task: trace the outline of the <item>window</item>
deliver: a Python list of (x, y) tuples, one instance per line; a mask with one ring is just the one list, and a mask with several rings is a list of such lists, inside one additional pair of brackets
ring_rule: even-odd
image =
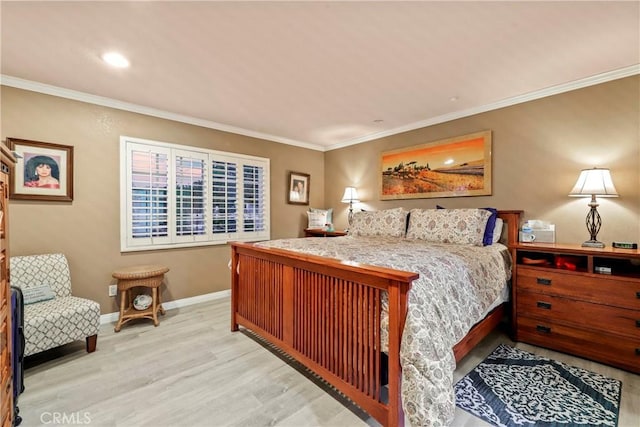
[(121, 144), (121, 251), (130, 251), (217, 244), (223, 244), (230, 240), (246, 241), (265, 240), (270, 238), (269, 223), (269, 159), (184, 146), (122, 136)]

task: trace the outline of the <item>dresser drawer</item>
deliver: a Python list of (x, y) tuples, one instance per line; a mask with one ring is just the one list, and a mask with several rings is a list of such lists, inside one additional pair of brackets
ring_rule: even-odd
[(552, 295), (572, 297), (577, 299), (635, 310), (640, 310), (640, 280), (624, 280), (617, 277), (611, 277), (570, 272), (556, 271), (549, 269), (536, 268), (517, 266), (517, 289), (537, 292)]
[(612, 335), (608, 336), (596, 331), (591, 331), (567, 326), (551, 321), (545, 321), (519, 315), (517, 329), (518, 340), (532, 344), (576, 355), (622, 368), (633, 372), (640, 373), (640, 339), (620, 338)]
[(640, 340), (640, 311), (615, 307), (544, 294), (518, 290), (517, 295), (517, 315), (552, 321), (568, 325), (589, 329), (599, 330), (606, 334), (613, 334), (624, 335), (634, 339)]

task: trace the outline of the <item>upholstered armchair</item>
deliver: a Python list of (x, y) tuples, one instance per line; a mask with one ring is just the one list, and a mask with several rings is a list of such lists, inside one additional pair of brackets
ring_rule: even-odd
[(42, 254), (44, 255), (15, 256), (10, 258), (10, 285), (21, 288), (25, 299), (24, 315), (25, 357), (78, 340), (85, 339), (87, 352), (95, 351), (100, 320), (100, 307), (98, 303), (88, 299), (71, 296), (71, 278), (67, 258), (62, 254)]

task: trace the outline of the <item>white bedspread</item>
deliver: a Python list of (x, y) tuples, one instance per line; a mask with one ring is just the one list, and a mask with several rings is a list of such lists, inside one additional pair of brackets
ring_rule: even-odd
[(409, 294), (408, 312), (401, 344), (402, 386), (402, 400), (405, 413), (412, 426), (446, 426), (452, 423), (456, 402), (453, 391), (453, 373), (456, 365), (452, 348), (483, 316), (485, 312), (500, 294), (511, 274), (511, 264), (506, 246), (499, 244), (483, 247), (460, 245), (426, 243), (422, 241), (393, 238), (344, 236), (335, 238), (323, 238), (286, 239), (261, 242), (260, 246), (273, 247), (419, 273), (421, 277), (415, 281)]

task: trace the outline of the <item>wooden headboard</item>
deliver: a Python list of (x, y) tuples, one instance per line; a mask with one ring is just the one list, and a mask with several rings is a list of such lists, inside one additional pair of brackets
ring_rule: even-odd
[(522, 210), (498, 210), (498, 217), (504, 221), (506, 225), (506, 245), (510, 248), (514, 246), (518, 243), (518, 235), (520, 224), (520, 218), (523, 212)]

